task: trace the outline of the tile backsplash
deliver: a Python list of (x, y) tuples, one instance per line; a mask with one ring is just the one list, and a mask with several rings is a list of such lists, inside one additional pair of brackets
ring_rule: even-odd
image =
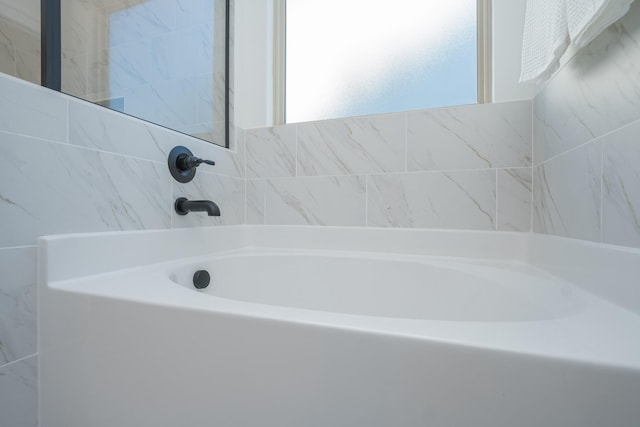
[[(236, 132), (240, 141), (232, 151), (5, 75), (0, 73), (0, 232), (0, 426), (37, 426), (36, 240), (38, 236), (65, 233), (152, 229), (244, 223), (245, 197), (243, 131)], [(166, 161), (170, 149), (176, 145), (186, 145), (198, 156), (215, 160), (216, 167), (202, 167), (190, 184), (176, 184), (170, 176)], [(213, 199), (220, 207), (223, 216), (218, 218), (196, 215), (179, 217), (173, 213), (173, 200), (181, 196), (196, 199)]]
[(247, 224), (278, 224), (441, 228), (531, 231), (531, 201), (532, 105), (529, 100), (498, 104), (475, 105), (294, 124), (246, 131), (247, 160)]
[(626, 16), (608, 29), (581, 51), (559, 71), (534, 100), (534, 133), (533, 228), (534, 232), (640, 248), (640, 142), (637, 138), (640, 133), (640, 2), (635, 2)]

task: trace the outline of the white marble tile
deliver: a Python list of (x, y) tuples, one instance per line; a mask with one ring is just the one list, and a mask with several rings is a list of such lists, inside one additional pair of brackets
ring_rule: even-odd
[(37, 316), (36, 311), (37, 307), (36, 294), (36, 247), (24, 247), (22, 248), (14, 248), (0, 249), (0, 366), (30, 355), (37, 352)]
[(531, 231), (532, 168), (516, 168), (514, 169), (502, 169), (497, 171), (498, 187), (497, 218), (498, 230), (511, 231), (520, 231), (527, 232)]
[(368, 226), (429, 228), (494, 230), (496, 226), (496, 170), (481, 170), (479, 171), (433, 172), (397, 174), (373, 175), (368, 177), (367, 186), (368, 202), (367, 200)]
[(69, 108), (69, 143), (74, 145), (107, 151), (159, 162), (166, 162), (168, 153), (163, 143), (163, 133), (159, 130), (154, 132), (154, 128), (141, 121), (133, 119), (121, 113), (110, 110), (104, 107), (80, 101), (70, 101)]
[(303, 123), (298, 124), (298, 175), (314, 176), (323, 175), (345, 175), (384, 172), (405, 171), (405, 118), (404, 114), (381, 115)]
[(533, 173), (533, 232), (549, 234), (594, 241), (601, 241), (601, 181), (602, 159), (602, 140), (596, 140), (535, 167)]
[[(201, 172), (190, 183), (182, 184), (175, 181), (172, 184), (173, 188), (172, 213), (172, 227), (210, 226), (215, 225), (234, 225), (244, 223), (245, 188), (243, 179)], [(218, 205), (221, 215), (217, 217), (209, 217), (206, 212), (191, 212), (184, 216), (178, 215), (173, 208), (173, 201), (180, 197), (184, 197), (190, 200), (210, 200)]]
[(38, 427), (38, 387), (37, 356), (33, 356), (15, 363), (0, 367), (0, 426), (15, 427)]
[(296, 125), (286, 125), (267, 128), (246, 130), (247, 164), (247, 178), (254, 178), (290, 177), (296, 175)]
[(16, 64), (16, 53), (14, 47), (8, 44), (0, 43), (0, 73), (3, 73), (15, 76), (17, 75)]
[(640, 2), (635, 2), (626, 16), (620, 21), (607, 29), (589, 45), (581, 50), (564, 68), (557, 73), (543, 91), (535, 98), (534, 139), (534, 157), (536, 164), (640, 118)]
[(67, 142), (67, 99), (55, 92), (5, 75), (0, 75), (0, 131), (5, 131), (63, 142)]
[(407, 163), (409, 171), (522, 167), (531, 166), (531, 107), (531, 101), (518, 101), (508, 103), (475, 105), (411, 112), (407, 113)]
[(603, 188), (603, 242), (618, 245), (640, 247), (640, 145), (639, 141), (640, 129), (640, 121), (604, 137)]
[(258, 180), (246, 179), (246, 224), (265, 224), (265, 209), (266, 187), (266, 180)]
[(342, 176), (340, 177), (312, 177), (271, 179), (267, 181), (266, 210), (266, 223), (276, 225), (321, 225), (344, 226), (365, 226), (365, 178), (360, 176)]
[(0, 217), (11, 225), (0, 237), (0, 246), (34, 245), (40, 235), (76, 232), (169, 228), (170, 223), (169, 201), (170, 177), (166, 165), (55, 143), (0, 132)]
[(198, 157), (214, 160), (217, 164), (212, 167), (205, 165), (201, 167), (212, 169), (208, 172), (240, 177), (244, 176), (244, 142), (239, 143), (236, 151), (231, 150), (158, 126), (128, 116), (90, 103), (79, 101), (71, 101), (69, 108), (69, 142), (74, 145), (91, 148), (153, 161), (165, 164), (170, 151), (174, 146), (181, 145), (186, 146)]

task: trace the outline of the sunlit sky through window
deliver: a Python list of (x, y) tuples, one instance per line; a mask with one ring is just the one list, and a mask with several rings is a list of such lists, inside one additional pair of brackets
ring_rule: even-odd
[(476, 0), (287, 0), (286, 71), (286, 122), (294, 122), (473, 103), (477, 100)]

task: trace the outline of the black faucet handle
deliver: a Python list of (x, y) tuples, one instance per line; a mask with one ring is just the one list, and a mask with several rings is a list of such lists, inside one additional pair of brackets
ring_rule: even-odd
[(199, 158), (195, 156), (191, 156), (184, 154), (178, 157), (177, 161), (178, 163), (178, 167), (184, 171), (197, 167), (203, 163), (214, 166), (215, 162), (211, 160), (207, 160)]
[(195, 156), (193, 154), (188, 148), (181, 146), (176, 146), (171, 151), (168, 157), (168, 166), (172, 176), (179, 182), (184, 183), (191, 181), (195, 175), (197, 166), (203, 163), (210, 165), (215, 165), (215, 161), (202, 159)]

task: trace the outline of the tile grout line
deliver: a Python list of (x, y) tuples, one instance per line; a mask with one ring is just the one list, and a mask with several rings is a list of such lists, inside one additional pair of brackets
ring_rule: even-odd
[(404, 113), (404, 157), (405, 163), (404, 168), (404, 172), (408, 172), (408, 113)]
[(68, 145), (72, 145), (70, 143), (70, 102), (68, 99), (66, 102), (66, 141)]
[(498, 208), (499, 204), (498, 202), (499, 198), (498, 193), (498, 171), (496, 168), (495, 175), (495, 187), (496, 203), (496, 207), (495, 228), (496, 232), (498, 229), (499, 215)]
[(364, 177), (365, 183), (365, 219), (364, 226), (368, 228), (368, 197), (369, 199), (368, 190), (368, 185), (369, 175), (365, 175)]
[(530, 209), (530, 232), (533, 232), (534, 206), (534, 194), (535, 178), (534, 180), (535, 167), (531, 166), (531, 187), (530, 204), (531, 202)]
[(24, 245), (10, 246), (6, 246), (0, 247), (0, 251), (7, 250), (27, 249), (33, 248), (37, 248), (39, 246), (36, 244), (34, 245)]
[(640, 126), (640, 118), (629, 123), (624, 124), (616, 128), (606, 132), (601, 135), (594, 137), (590, 140), (560, 153), (553, 156), (537, 164), (533, 163), (533, 166), (540, 166), (548, 162), (564, 155), (579, 148), (589, 144), (595, 142), (600, 139), (603, 139), (626, 128), (633, 126)]
[(604, 136), (601, 141), (601, 159), (600, 182), (600, 243), (604, 243), (604, 232), (603, 228), (604, 224), (604, 164), (604, 158), (605, 140)]
[(534, 185), (535, 153), (535, 96), (531, 101), (531, 144), (531, 183), (530, 206), (530, 228), (529, 232), (533, 233), (534, 205)]
[(33, 357), (37, 357), (38, 355), (37, 351), (36, 353), (31, 354), (20, 358), (13, 361), (7, 363), (3, 365), (0, 365), (0, 369), (3, 369), (10, 366), (21, 362)]
[(264, 181), (264, 185), (263, 204), (263, 225), (267, 225), (267, 184), (268, 180), (266, 178)]

